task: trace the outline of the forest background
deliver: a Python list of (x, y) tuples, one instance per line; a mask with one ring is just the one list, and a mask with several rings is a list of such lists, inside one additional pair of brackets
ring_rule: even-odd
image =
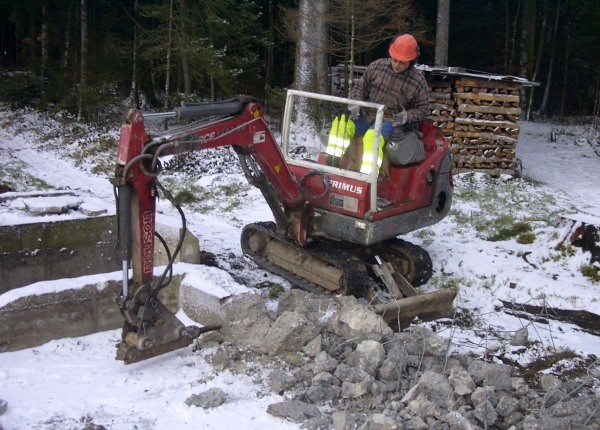
[[(165, 109), (186, 102), (223, 99), (238, 94), (248, 94), (261, 99), (273, 114), (281, 107), (285, 89), (290, 88), (329, 93), (328, 67), (340, 64), (346, 65), (346, 76), (354, 75), (354, 68), (386, 55), (390, 40), (399, 33), (409, 32), (417, 36), (421, 49), (420, 64), (458, 67), (495, 74), (519, 76), (540, 84), (523, 90), (524, 116), (540, 118), (574, 116), (598, 118), (600, 94), (600, 3), (596, 0), (460, 0), (450, 4), (450, 0), (257, 0), (0, 0), (0, 100), (15, 107), (27, 106), (45, 110), (66, 110), (78, 115), (78, 119), (99, 120), (112, 107), (125, 100), (128, 105), (144, 109)], [(440, 41), (448, 47), (444, 60), (437, 59)], [(448, 22), (446, 37), (439, 32), (440, 22)]]

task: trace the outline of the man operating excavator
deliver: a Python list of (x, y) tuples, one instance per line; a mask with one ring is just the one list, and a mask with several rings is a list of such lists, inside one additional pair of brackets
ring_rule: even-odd
[[(393, 40), (389, 48), (389, 58), (378, 59), (369, 64), (364, 74), (357, 82), (351, 95), (352, 99), (382, 104), (386, 106), (381, 132), (383, 139), (388, 140), (401, 135), (405, 124), (417, 123), (423, 120), (427, 112), (429, 100), (427, 83), (422, 73), (414, 67), (420, 52), (416, 39), (411, 34), (401, 34)], [(371, 169), (374, 134), (373, 129), (375, 118), (374, 113), (361, 110), (359, 106), (351, 106), (349, 110), (355, 126), (354, 136), (341, 162), (341, 167), (370, 174)], [(380, 175), (388, 176), (388, 164), (383, 154), (383, 141), (381, 141), (378, 162)]]

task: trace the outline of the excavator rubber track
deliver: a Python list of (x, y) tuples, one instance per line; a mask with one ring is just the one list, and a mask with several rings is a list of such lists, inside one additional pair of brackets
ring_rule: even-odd
[[(261, 267), (284, 278), (297, 287), (307, 291), (323, 294), (327, 291), (334, 293), (359, 295), (369, 282), (369, 274), (363, 262), (346, 248), (337, 246), (321, 241), (316, 241), (308, 248), (302, 247), (278, 234), (275, 223), (271, 222), (260, 222), (244, 226), (241, 237), (241, 246), (244, 253), (250, 257)], [(285, 268), (295, 267), (294, 271)]]
[(261, 267), (286, 279), (293, 285), (304, 290), (322, 294), (328, 292), (338, 294), (350, 294), (368, 299), (372, 310), (381, 315), (387, 323), (394, 327), (406, 326), (416, 317), (425, 320), (449, 315), (457, 291), (453, 289), (444, 289), (422, 294), (415, 290), (412, 296), (398, 298), (374, 293), (372, 288), (378, 285), (371, 277), (377, 258), (390, 264), (394, 271), (415, 287), (427, 282), (432, 275), (432, 264), (428, 253), (421, 247), (399, 239), (392, 239), (376, 245), (368, 246), (337, 242), (331, 243), (316, 239), (309, 247), (302, 247), (278, 234), (274, 223), (269, 222), (249, 224), (243, 229), (241, 240), (243, 252), (250, 257)]

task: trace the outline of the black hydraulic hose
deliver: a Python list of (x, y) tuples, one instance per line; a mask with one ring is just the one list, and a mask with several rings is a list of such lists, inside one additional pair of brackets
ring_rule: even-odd
[[(170, 263), (172, 259), (172, 258), (170, 250), (166, 241), (159, 233), (155, 231), (154, 235), (161, 243), (167, 255), (167, 259)], [(168, 280), (163, 284), (165, 285), (159, 285), (158, 289), (157, 291), (169, 285), (172, 280), (173, 273), (172, 268), (172, 264), (170, 267)], [(164, 275), (163, 278), (164, 280)]]
[(131, 235), (131, 224), (132, 220), (131, 205), (131, 197), (132, 191), (129, 185), (126, 184), (115, 187), (115, 193), (118, 189), (118, 195), (116, 195), (117, 212), (117, 231), (116, 254), (121, 261), (129, 261), (131, 257), (132, 242)]
[(244, 108), (245, 104), (245, 100), (237, 99), (231, 99), (226, 101), (207, 103), (191, 104), (180, 107), (174, 109), (178, 119), (187, 119), (200, 118), (209, 116), (226, 115), (232, 115), (240, 113)]
[[(161, 289), (170, 284), (171, 276), (165, 284), (165, 279), (168, 273), (172, 273), (172, 267), (182, 247), (187, 230), (187, 225), (185, 215), (181, 207), (176, 203), (174, 198), (170, 192), (157, 180), (156, 185), (163, 193), (165, 197), (169, 200), (178, 211), (182, 221), (181, 234), (177, 245), (173, 254), (170, 258), (165, 270), (153, 288), (153, 293), (157, 294)], [(166, 246), (166, 242), (162, 243)]]

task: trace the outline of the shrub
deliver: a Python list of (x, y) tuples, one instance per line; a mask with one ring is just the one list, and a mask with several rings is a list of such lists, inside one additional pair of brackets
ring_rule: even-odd
[(0, 101), (7, 103), (11, 107), (16, 108), (30, 106), (35, 106), (39, 104), (43, 98), (45, 85), (43, 80), (29, 73), (21, 72), (16, 73), (6, 73), (0, 74)]
[(597, 267), (593, 265), (587, 264), (583, 264), (580, 268), (581, 273), (595, 282), (600, 282), (600, 268)]
[[(531, 225), (525, 222), (516, 222), (509, 226), (501, 229), (494, 235), (491, 236), (486, 239), (493, 242), (507, 240), (515, 236), (522, 237), (523, 242), (518, 240), (520, 243), (532, 243), (535, 239), (535, 234), (531, 230)], [(530, 240), (529, 242), (526, 240)]]

